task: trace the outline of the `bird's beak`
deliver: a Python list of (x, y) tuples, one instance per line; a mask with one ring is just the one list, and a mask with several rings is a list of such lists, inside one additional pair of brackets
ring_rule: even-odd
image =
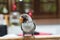
[(23, 22), (23, 18), (21, 16), (20, 18), (20, 24), (24, 23)]

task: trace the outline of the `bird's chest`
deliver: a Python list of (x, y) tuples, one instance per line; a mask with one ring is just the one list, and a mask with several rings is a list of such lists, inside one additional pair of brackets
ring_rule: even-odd
[(22, 28), (26, 29), (30, 29), (31, 27), (30, 23), (23, 23), (22, 26)]
[(22, 27), (24, 31), (29, 31), (33, 29), (32, 23), (24, 23), (23, 22)]

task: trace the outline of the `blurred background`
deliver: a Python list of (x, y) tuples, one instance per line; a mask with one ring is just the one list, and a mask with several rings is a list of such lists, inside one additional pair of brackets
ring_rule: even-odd
[[(11, 14), (12, 11), (16, 10), (20, 12), (20, 14), (26, 13), (25, 12), (28, 13), (29, 11), (32, 11), (32, 17), (34, 20), (37, 21), (37, 20), (40, 21), (39, 23), (46, 23), (46, 20), (48, 20), (48, 23), (59, 23), (59, 18), (60, 18), (60, 0), (5, 0), (5, 1), (4, 0), (0, 0), (0, 12), (1, 14), (5, 14), (8, 15)], [(6, 11), (4, 11), (5, 9)], [(58, 21), (57, 20), (58, 20)], [(57, 22), (56, 21), (57, 21)], [(38, 22), (37, 22), (38, 23)]]

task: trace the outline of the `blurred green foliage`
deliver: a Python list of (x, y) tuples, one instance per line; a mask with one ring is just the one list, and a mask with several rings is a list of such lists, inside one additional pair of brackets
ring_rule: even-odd
[(24, 0), (24, 2), (31, 2), (31, 0)]
[[(40, 2), (43, 2), (42, 5), (39, 6), (42, 6), (43, 11), (48, 12), (56, 12), (56, 4), (55, 0), (40, 0)], [(50, 1), (50, 2), (49, 3), (49, 1)]]

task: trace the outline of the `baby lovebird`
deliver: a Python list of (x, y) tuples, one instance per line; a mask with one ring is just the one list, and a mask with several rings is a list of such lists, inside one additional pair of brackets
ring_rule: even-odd
[(20, 17), (20, 21), (22, 32), (23, 30), (23, 35), (28, 34), (34, 35), (34, 34), (36, 27), (36, 26), (31, 17), (27, 14), (22, 14)]

